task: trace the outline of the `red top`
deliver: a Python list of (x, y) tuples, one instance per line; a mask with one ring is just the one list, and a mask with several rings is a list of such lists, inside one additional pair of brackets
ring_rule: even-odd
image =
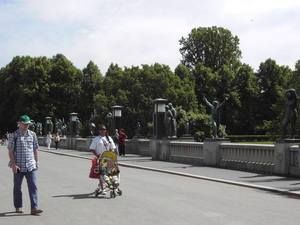
[(124, 133), (122, 133), (119, 135), (118, 144), (119, 146), (123, 146), (125, 144), (125, 140), (127, 137), (128, 136)]

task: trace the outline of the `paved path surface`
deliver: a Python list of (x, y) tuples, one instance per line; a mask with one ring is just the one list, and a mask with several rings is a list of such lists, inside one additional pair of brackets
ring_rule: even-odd
[[(300, 197), (300, 177), (286, 177), (242, 171), (225, 169), (210, 167), (202, 167), (185, 164), (176, 163), (152, 160), (152, 157), (148, 156), (143, 156), (132, 154), (127, 154), (126, 156), (118, 157), (118, 163), (120, 166), (129, 167), (140, 169), (150, 170), (179, 175), (192, 177), (197, 179), (201, 179), (241, 186), (252, 188), (284, 194), (296, 196)], [(67, 155), (71, 157), (76, 157), (85, 158), (89, 161), (92, 157), (92, 152), (64, 149), (55, 149), (53, 148), (49, 150), (44, 146), (40, 146), (40, 151), (56, 154), (60, 154)]]

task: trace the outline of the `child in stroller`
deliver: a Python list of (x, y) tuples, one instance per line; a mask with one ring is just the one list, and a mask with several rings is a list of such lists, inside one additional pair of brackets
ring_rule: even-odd
[[(100, 178), (104, 183), (105, 185), (103, 191), (107, 187), (110, 191), (110, 196), (111, 198), (115, 198), (117, 193), (122, 196), (122, 192), (119, 188), (120, 178), (119, 172), (120, 173), (117, 163), (116, 158), (117, 160), (117, 155), (113, 152), (109, 151), (107, 151), (102, 154), (99, 163), (98, 167), (99, 165)], [(95, 195), (98, 196), (99, 194), (99, 190), (95, 190)]]
[[(105, 159), (104, 162), (101, 168), (100, 175), (107, 184), (111, 186), (118, 187), (118, 179), (117, 175), (119, 172), (117, 167), (114, 161), (110, 160), (106, 161)], [(106, 163), (106, 168), (105, 166)]]

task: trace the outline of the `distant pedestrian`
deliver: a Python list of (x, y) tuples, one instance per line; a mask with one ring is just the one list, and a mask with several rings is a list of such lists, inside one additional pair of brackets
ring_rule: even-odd
[(37, 136), (33, 131), (28, 130), (30, 122), (30, 118), (26, 115), (22, 115), (19, 119), (18, 123), (19, 129), (13, 133), (9, 136), (8, 145), (9, 155), (10, 161), (9, 165), (12, 169), (14, 177), (13, 196), (14, 205), (16, 213), (24, 213), (23, 208), (22, 189), (22, 182), (25, 175), (27, 182), (31, 206), (31, 214), (33, 215), (38, 214), (43, 212), (43, 210), (38, 208), (38, 191), (36, 183), (36, 172), (39, 167), (38, 156), (38, 148), (39, 148)]
[(119, 155), (122, 156), (122, 155), (125, 156), (125, 148), (126, 146), (125, 141), (127, 137), (128, 136), (124, 133), (124, 129), (122, 128), (120, 128), (119, 141), (118, 139), (119, 151)]
[(51, 144), (53, 136), (52, 138), (52, 136), (50, 131), (49, 131), (46, 137), (46, 140), (47, 148), (50, 149)]
[(59, 140), (60, 142), (60, 137), (58, 133), (57, 132), (54, 138), (56, 150), (58, 148)]
[(118, 142), (119, 136), (118, 129), (115, 129), (114, 134), (112, 137), (116, 148), (115, 147), (115, 152), (118, 156), (119, 154)]
[(6, 135), (5, 133), (3, 137), (4, 141), (4, 145), (7, 145), (7, 142), (9, 137), (9, 133), (6, 133)]

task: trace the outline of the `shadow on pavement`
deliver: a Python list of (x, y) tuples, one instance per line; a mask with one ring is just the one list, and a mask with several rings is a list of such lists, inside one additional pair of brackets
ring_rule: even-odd
[(96, 198), (93, 191), (92, 193), (82, 194), (77, 194), (63, 195), (51, 196), (54, 198), (73, 198), (74, 200), (81, 199), (94, 199), (105, 198), (109, 197), (109, 193), (106, 195), (100, 195), (97, 197)]
[(33, 216), (29, 213), (30, 214), (22, 213), (17, 213), (14, 211), (10, 211), (12, 212), (6, 212), (0, 213), (0, 217), (10, 217), (25, 216)]

